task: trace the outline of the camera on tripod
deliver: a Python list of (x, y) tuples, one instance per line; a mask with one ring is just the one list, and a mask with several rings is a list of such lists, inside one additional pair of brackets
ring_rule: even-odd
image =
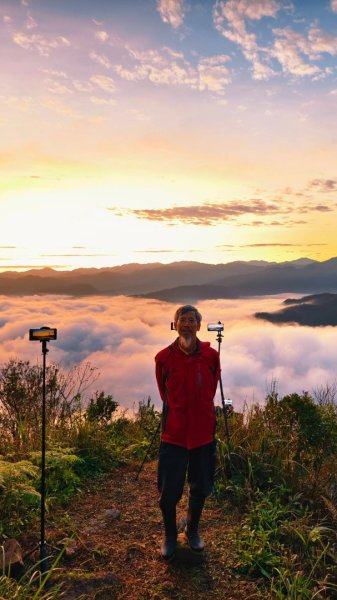
[(224, 324), (219, 321), (218, 323), (209, 323), (207, 326), (207, 330), (213, 332), (222, 332), (224, 329)]
[(46, 342), (57, 339), (57, 329), (55, 328), (45, 327), (43, 327), (39, 328), (29, 329), (29, 340), (32, 341), (44, 341)]

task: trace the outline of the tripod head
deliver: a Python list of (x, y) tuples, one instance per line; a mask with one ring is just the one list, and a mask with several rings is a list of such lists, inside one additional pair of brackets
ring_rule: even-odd
[(218, 342), (218, 351), (220, 355), (220, 346), (222, 341), (223, 335), (222, 333), (224, 329), (224, 324), (219, 321), (217, 322), (219, 323), (212, 323), (208, 324), (207, 329), (209, 331), (213, 332), (217, 332), (217, 336), (216, 339)]

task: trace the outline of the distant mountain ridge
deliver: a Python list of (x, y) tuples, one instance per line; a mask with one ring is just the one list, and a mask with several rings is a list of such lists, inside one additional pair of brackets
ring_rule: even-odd
[(204, 299), (229, 298), (293, 292), (309, 294), (325, 292), (337, 292), (337, 257), (323, 262), (307, 259), (301, 259), (279, 263), (263, 261), (238, 261), (216, 265), (191, 261), (174, 262), (169, 264), (155, 263), (140, 264), (134, 263), (108, 268), (83, 268), (70, 271), (56, 271), (49, 268), (32, 270), (25, 272), (8, 271), (0, 274), (0, 294), (7, 295), (62, 294), (78, 296), (91, 295), (132, 295), (174, 302), (189, 302)]
[(313, 327), (320, 326), (337, 326), (337, 294), (327, 293), (305, 296), (299, 299), (288, 299), (283, 302), (284, 308), (278, 311), (270, 313), (266, 312), (259, 312), (255, 313), (255, 317), (261, 319), (269, 321), (276, 324), (289, 323), (296, 323), (300, 325), (305, 325)]

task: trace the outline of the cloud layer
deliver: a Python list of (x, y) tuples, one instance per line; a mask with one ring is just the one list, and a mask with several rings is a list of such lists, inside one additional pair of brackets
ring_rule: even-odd
[[(170, 304), (123, 297), (97, 297), (79, 300), (66, 297), (52, 297), (9, 298), (1, 296), (0, 301), (1, 314), (0, 327), (0, 364), (12, 358), (29, 359), (34, 363), (41, 362), (41, 349), (38, 343), (28, 341), (28, 328), (46, 325), (58, 328), (58, 340), (49, 344), (48, 360), (62, 365), (67, 368), (82, 362), (89, 362), (101, 375), (93, 387), (111, 394), (124, 407), (137, 407), (139, 401), (150, 395), (159, 408), (160, 402), (154, 376), (154, 357), (158, 350), (170, 343), (176, 335), (170, 331), (170, 322), (176, 307)], [(213, 347), (218, 348), (214, 334), (207, 332), (206, 323), (221, 320), (225, 323), (225, 329), (221, 352), (223, 385), (226, 397), (230, 397), (238, 409), (247, 403), (254, 401), (262, 402), (273, 380), (277, 380), (280, 393), (309, 391), (334, 380), (337, 345), (336, 331), (331, 327), (311, 329), (307, 327), (289, 326), (279, 327), (257, 321), (251, 317), (256, 311), (273, 310), (280, 308), (283, 297), (274, 297), (240, 301), (222, 300), (201, 302), (198, 306), (203, 316), (200, 338), (211, 341)], [(219, 389), (216, 398), (216, 404), (221, 403)]]

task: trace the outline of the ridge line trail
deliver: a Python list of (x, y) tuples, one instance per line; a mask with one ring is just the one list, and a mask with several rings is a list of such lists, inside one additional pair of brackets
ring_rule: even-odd
[[(211, 498), (207, 499), (200, 527), (200, 531), (205, 541), (206, 549), (202, 560), (188, 551), (189, 560), (176, 559), (168, 564), (160, 556), (160, 548), (163, 532), (156, 481), (157, 460), (144, 465), (137, 482), (135, 478), (138, 466), (125, 466), (112, 471), (110, 475), (97, 483), (89, 492), (77, 498), (56, 518), (56, 522), (63, 521), (63, 536), (65, 527), (74, 531), (77, 548), (73, 556), (63, 558), (58, 578), (63, 584), (64, 600), (207, 600), (239, 600), (267, 598), (254, 580), (235, 572), (235, 555), (232, 541), (239, 525), (239, 517), (216, 504)], [(177, 522), (186, 515), (187, 497), (186, 491), (178, 506)], [(62, 536), (62, 525), (52, 526), (49, 533), (54, 542)]]

